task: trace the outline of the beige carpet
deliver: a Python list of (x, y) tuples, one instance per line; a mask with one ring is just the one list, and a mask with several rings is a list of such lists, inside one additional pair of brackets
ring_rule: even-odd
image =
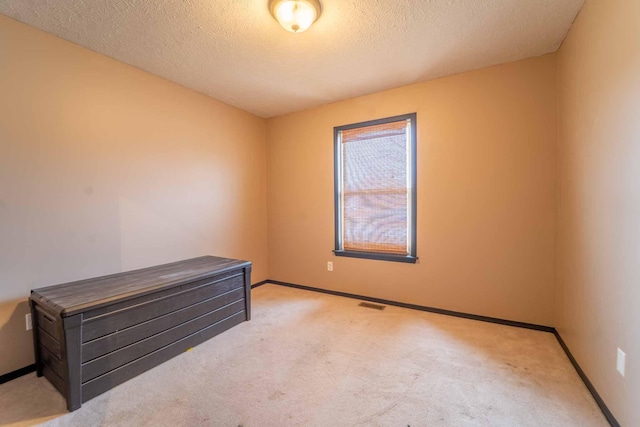
[(49, 425), (112, 426), (330, 426), (607, 426), (604, 417), (552, 334), (393, 307), (380, 311), (359, 307), (356, 300), (270, 285), (253, 290), (253, 320), (240, 325), (86, 403), (75, 413), (67, 413), (63, 399), (46, 380), (31, 374), (0, 386), (0, 425), (32, 425), (45, 422)]

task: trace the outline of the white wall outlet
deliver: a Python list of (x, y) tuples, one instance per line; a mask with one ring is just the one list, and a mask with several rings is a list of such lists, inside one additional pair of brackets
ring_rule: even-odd
[(25, 316), (26, 325), (26, 329), (27, 331), (32, 330), (32, 317), (31, 313), (27, 313)]
[(327, 270), (329, 271), (333, 271), (333, 262), (329, 261), (328, 263), (327, 261)]
[(617, 361), (616, 368), (619, 373), (620, 373), (624, 378), (625, 374), (626, 354), (619, 348), (617, 350)]

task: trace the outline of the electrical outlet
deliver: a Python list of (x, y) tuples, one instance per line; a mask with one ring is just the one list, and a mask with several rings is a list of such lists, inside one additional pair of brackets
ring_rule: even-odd
[(31, 313), (25, 314), (26, 328), (27, 331), (32, 330), (32, 317)]
[(327, 264), (327, 270), (329, 271), (333, 271), (333, 262), (329, 261)]
[(616, 368), (619, 373), (620, 373), (624, 378), (625, 374), (626, 354), (619, 348), (617, 350), (617, 361)]

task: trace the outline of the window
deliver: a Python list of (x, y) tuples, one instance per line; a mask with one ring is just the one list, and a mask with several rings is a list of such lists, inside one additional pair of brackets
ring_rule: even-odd
[(335, 255), (416, 263), (416, 113), (338, 127), (334, 127), (335, 183)]

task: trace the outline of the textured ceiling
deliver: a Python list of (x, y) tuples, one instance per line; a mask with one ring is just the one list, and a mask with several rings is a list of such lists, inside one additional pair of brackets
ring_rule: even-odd
[(305, 33), (293, 34), (282, 29), (268, 12), (268, 0), (1, 0), (1, 13), (101, 53), (137, 67), (263, 117), (270, 117), (372, 92), (556, 51), (585, 0), (322, 0), (323, 12), (319, 20)]

